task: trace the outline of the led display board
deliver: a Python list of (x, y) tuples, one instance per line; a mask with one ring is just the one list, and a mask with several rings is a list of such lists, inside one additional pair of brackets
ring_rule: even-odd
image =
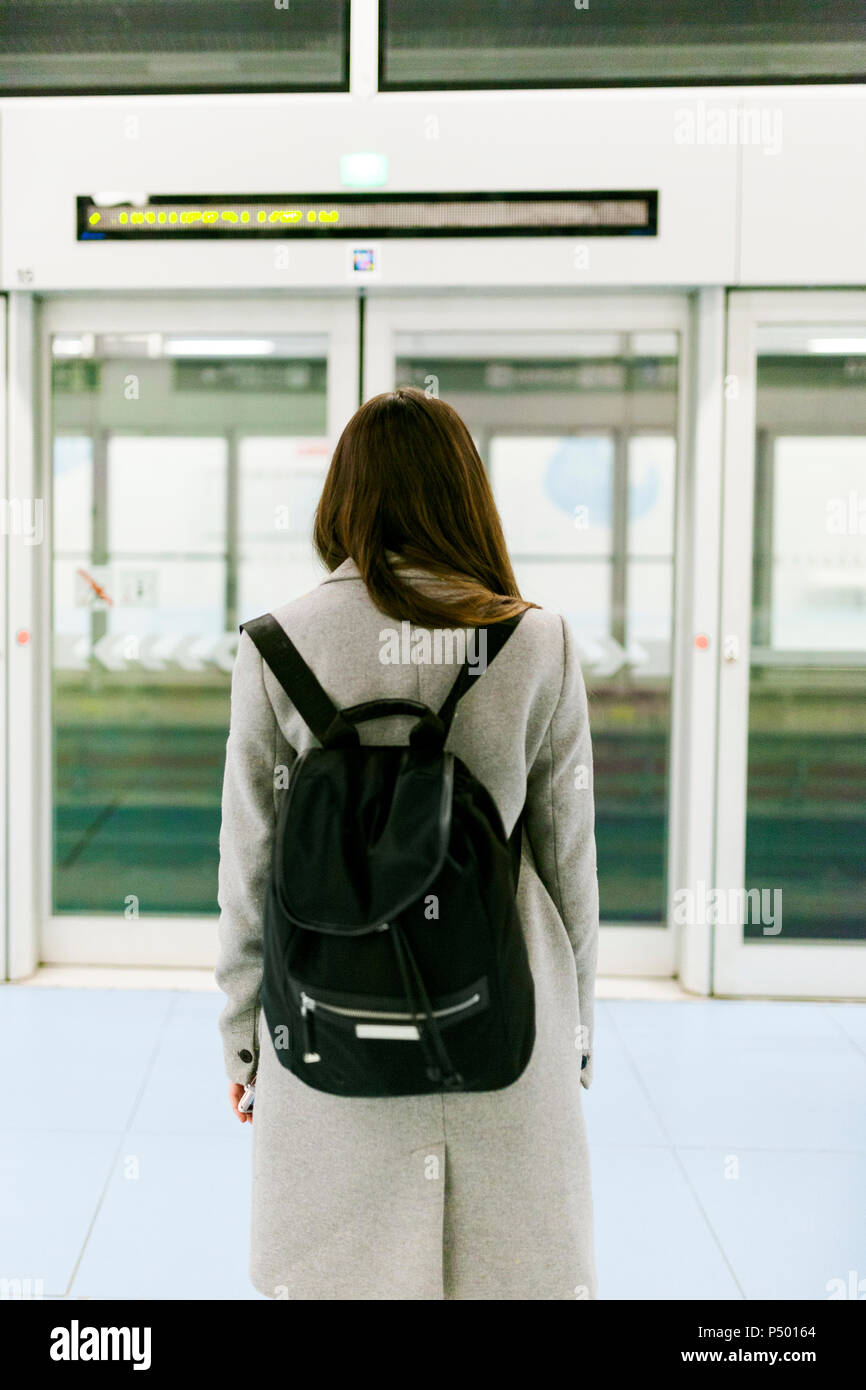
[(356, 193), (285, 195), (136, 195), (123, 202), (118, 194), (102, 202), (97, 194), (77, 198), (77, 240), (82, 241), (131, 240), (228, 240), (267, 237), (287, 239), (381, 237), (604, 236), (657, 236), (658, 195), (655, 191), (605, 192), (463, 193)]

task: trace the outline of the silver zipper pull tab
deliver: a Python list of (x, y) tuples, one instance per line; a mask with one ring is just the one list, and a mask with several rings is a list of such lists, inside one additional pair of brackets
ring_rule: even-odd
[(304, 1035), (304, 1045), (303, 1062), (308, 1063), (314, 1063), (322, 1061), (320, 1055), (315, 1049), (314, 1026), (313, 1016), (315, 1008), (315, 1001), (301, 991), (301, 1013)]

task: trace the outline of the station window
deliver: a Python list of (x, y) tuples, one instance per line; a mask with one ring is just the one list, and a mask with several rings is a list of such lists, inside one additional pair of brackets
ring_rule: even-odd
[(124, 0), (123, 4), (106, 5), (103, 0), (64, 0), (63, 4), (45, 4), (43, 0), (1, 0), (0, 11), (0, 95), (276, 91), (343, 91), (348, 90), (349, 0), (288, 0), (264, 4), (259, 0), (186, 0), (182, 3), (167, 3), (163, 0)]
[(416, 331), (396, 334), (396, 382), (435, 391), (466, 420), (489, 476), (521, 595), (565, 617), (572, 628), (590, 699), (596, 793), (595, 827), (603, 921), (652, 927), (665, 919), (671, 712), (680, 349), (676, 333), (578, 333), (544, 336), (468, 333), (457, 336)]
[(326, 335), (208, 335), (119, 332), (55, 335), (52, 344), (53, 499), (53, 908), (55, 913), (203, 914), (216, 912), (220, 806), (231, 678), (240, 620), (311, 589), (322, 575), (311, 548), (312, 516), (332, 452), (326, 435), (327, 343)]
[[(745, 883), (776, 885), (784, 904), (784, 935), (788, 940), (815, 941), (863, 939), (866, 863), (863, 846), (866, 817), (866, 396), (866, 327), (760, 326), (757, 340), (755, 488), (754, 492)], [(766, 941), (765, 926), (753, 919), (744, 926), (745, 941)]]
[(384, 90), (705, 84), (820, 81), (862, 81), (866, 72), (866, 9), (861, 0), (718, 0), (709, 7), (704, 0), (667, 0), (663, 6), (640, 0), (493, 0), (470, 7), (461, 0), (380, 0), (380, 88)]

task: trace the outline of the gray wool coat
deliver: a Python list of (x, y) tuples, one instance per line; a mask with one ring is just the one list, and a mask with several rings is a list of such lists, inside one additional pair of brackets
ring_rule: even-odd
[[(535, 984), (537, 1037), (529, 1064), (515, 1084), (496, 1092), (384, 1098), (345, 1098), (314, 1091), (281, 1065), (261, 1012), (262, 918), (280, 790), (296, 756), (316, 742), (246, 633), (242, 633), (233, 674), (220, 833), (218, 985), (228, 999), (219, 1019), (227, 1076), (240, 1083), (257, 1076), (252, 1145), (251, 1279), (256, 1289), (270, 1297), (306, 1300), (515, 1300), (595, 1298), (596, 1292), (590, 1170), (580, 1095), (592, 1079), (594, 983), (599, 930), (590, 733), (585, 689), (572, 636), (559, 614), (529, 609), (501, 653), (461, 700), (446, 744), (489, 789), (509, 834), (526, 802), (518, 899)], [(309, 594), (272, 610), (338, 707), (383, 697), (416, 699), (438, 709), (457, 672), (449, 664), (382, 664), (383, 631), (400, 627), (374, 607), (353, 560), (347, 560)], [(413, 720), (403, 716), (360, 725), (362, 742), (404, 743)]]

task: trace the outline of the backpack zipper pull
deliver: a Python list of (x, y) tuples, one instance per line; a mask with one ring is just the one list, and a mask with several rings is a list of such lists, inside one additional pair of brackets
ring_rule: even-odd
[(304, 1045), (303, 1062), (308, 1063), (321, 1062), (320, 1054), (315, 1050), (314, 1019), (315, 1001), (302, 991), (300, 996), (301, 1004), (301, 1013), (304, 1037)]

